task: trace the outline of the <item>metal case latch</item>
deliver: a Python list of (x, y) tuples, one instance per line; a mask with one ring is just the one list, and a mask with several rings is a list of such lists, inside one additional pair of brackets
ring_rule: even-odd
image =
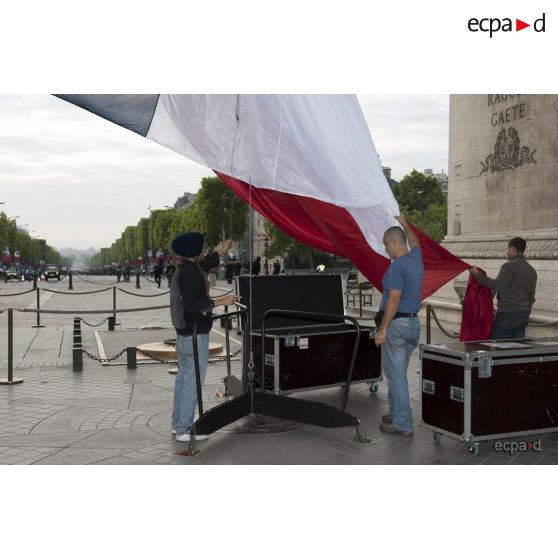
[(285, 338), (285, 347), (296, 347), (296, 336), (292, 334), (288, 334)]
[(488, 355), (480, 356), (479, 360), (478, 377), (481, 378), (490, 378), (492, 375), (492, 357)]
[(431, 380), (429, 380), (423, 379), (422, 384), (422, 389), (423, 393), (434, 395), (435, 393), (435, 382)]
[(450, 386), (450, 399), (453, 401), (460, 402), (464, 402), (464, 388), (459, 387), (455, 386)]

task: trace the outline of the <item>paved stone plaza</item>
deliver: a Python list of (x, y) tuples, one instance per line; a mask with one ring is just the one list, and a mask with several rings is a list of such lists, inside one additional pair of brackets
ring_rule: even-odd
[[(195, 457), (176, 456), (174, 452), (187, 446), (175, 441), (169, 430), (174, 380), (170, 365), (152, 362), (138, 365), (136, 370), (127, 370), (124, 355), (107, 366), (84, 356), (83, 372), (72, 373), (71, 355), (73, 315), (41, 315), (42, 328), (33, 328), (36, 314), (14, 312), (14, 376), (24, 378), (22, 385), (0, 386), (0, 464), (167, 464), (184, 465), (207, 464), (558, 464), (558, 433), (541, 436), (541, 451), (510, 454), (495, 451), (493, 442), (482, 443), (479, 457), (468, 456), (466, 444), (444, 437), (434, 444), (431, 432), (415, 425), (415, 437), (382, 434), (377, 426), (386, 407), (387, 387), (384, 381), (376, 394), (370, 393), (365, 383), (352, 385), (347, 410), (360, 417), (366, 434), (372, 441), (366, 445), (356, 442), (352, 428), (326, 429), (294, 423), (268, 424), (264, 434), (251, 432), (241, 423), (235, 423), (212, 435), (208, 441), (198, 443), (199, 454)], [(117, 331), (108, 333), (106, 322), (97, 327), (83, 326), (83, 347), (92, 354), (99, 357), (96, 331), (109, 358), (125, 347), (174, 337), (168, 309), (119, 314)], [(89, 282), (74, 277), (74, 291), (68, 291), (68, 281), (40, 283), (40, 287), (60, 292), (41, 291), (41, 308), (45, 310), (112, 308), (112, 288), (104, 292), (76, 295), (113, 286), (111, 277), (92, 277)], [(219, 362), (209, 366), (203, 393), (205, 409), (224, 402), (222, 378), (226, 375), (225, 363)], [(168, 295), (141, 298), (117, 290), (118, 308), (135, 308), (167, 304)], [(415, 421), (418, 421), (419, 367), (417, 350), (409, 367), (409, 380)], [(291, 395), (334, 404), (340, 403), (341, 390), (337, 387)], [(0, 314), (0, 376), (7, 376), (7, 311)], [(34, 292), (18, 296), (0, 298), (0, 308), (35, 308), (36, 296)], [(117, 286), (134, 294), (156, 295), (167, 290), (142, 279), (142, 289), (134, 289), (134, 283), (121, 283)], [(0, 296), (29, 290), (30, 283), (0, 284)], [(93, 326), (106, 319), (107, 314), (82, 316)], [(211, 341), (223, 343), (223, 330), (216, 325), (211, 335)], [(238, 350), (240, 337), (233, 333), (232, 351)], [(232, 362), (233, 373), (239, 374), (240, 361)], [(442, 332), (434, 331), (434, 341), (444, 338)], [(227, 285), (219, 283), (219, 289), (226, 289)]]

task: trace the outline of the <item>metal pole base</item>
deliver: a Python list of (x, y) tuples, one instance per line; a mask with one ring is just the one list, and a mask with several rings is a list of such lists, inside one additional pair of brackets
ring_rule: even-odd
[(10, 385), (23, 383), (24, 380), (21, 378), (12, 378), (11, 380), (7, 378), (0, 378), (0, 385)]
[(41, 325), (33, 325), (30, 327), (35, 328), (42, 328), (47, 326)]

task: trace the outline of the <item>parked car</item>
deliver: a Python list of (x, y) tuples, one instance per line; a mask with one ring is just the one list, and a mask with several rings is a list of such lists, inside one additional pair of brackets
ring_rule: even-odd
[(54, 278), (60, 281), (61, 278), (60, 267), (58, 264), (48, 264), (45, 266), (44, 273), (44, 277), (46, 281), (47, 281)]
[(19, 280), (19, 275), (15, 267), (9, 267), (5, 273), (5, 281), (12, 280)]

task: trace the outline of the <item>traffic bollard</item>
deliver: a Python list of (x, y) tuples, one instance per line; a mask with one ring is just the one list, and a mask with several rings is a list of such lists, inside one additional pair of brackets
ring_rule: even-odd
[(81, 345), (77, 346), (74, 346), (72, 351), (73, 359), (73, 372), (81, 372), (83, 369), (83, 351)]
[(139, 289), (140, 288), (140, 275), (139, 271), (136, 271), (136, 285), (135, 287)]
[(13, 309), (9, 307), (8, 312), (8, 377), (0, 379), (0, 385), (9, 385), (18, 384), (23, 382), (23, 378), (14, 378), (13, 375)]
[(37, 276), (35, 272), (33, 275), (33, 289), (37, 289)]
[(69, 290), (73, 290), (72, 273), (72, 271), (70, 271), (68, 272), (69, 282)]
[(130, 369), (135, 369), (137, 368), (136, 347), (127, 347), (126, 351), (127, 361), (127, 368)]
[(109, 316), (108, 319), (108, 331), (114, 331), (115, 329), (115, 317), (113, 316)]

